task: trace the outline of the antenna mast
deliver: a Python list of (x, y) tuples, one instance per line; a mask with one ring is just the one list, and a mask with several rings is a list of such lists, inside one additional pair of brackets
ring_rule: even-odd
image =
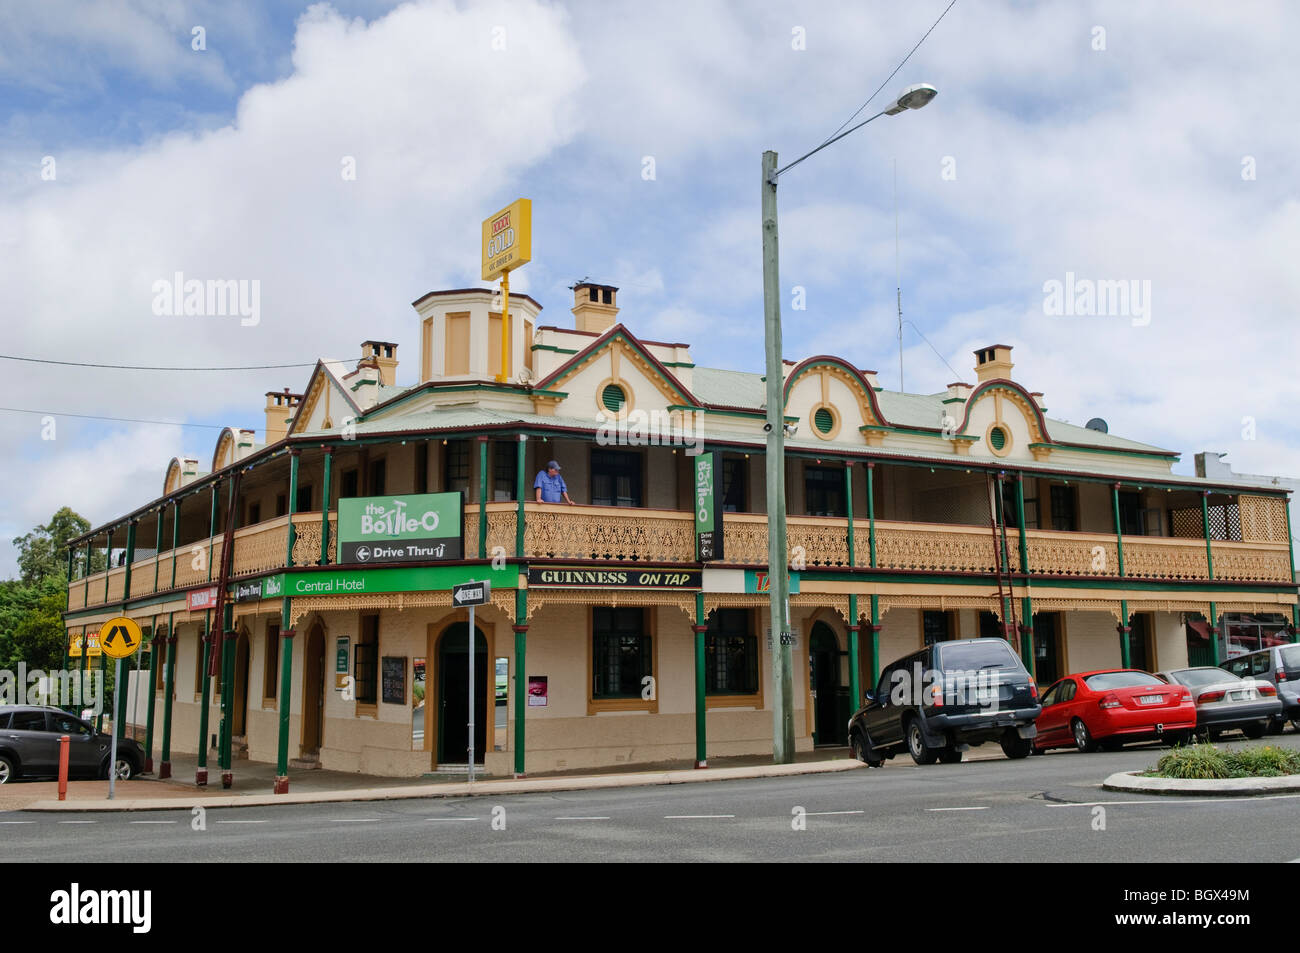
[(902, 342), (903, 324), (901, 301), (901, 269), (899, 255), (899, 237), (898, 214), (897, 185), (897, 162), (895, 157), (893, 161), (893, 185), (895, 212), (896, 240), (896, 287), (898, 319), (897, 332), (899, 352), (900, 392), (904, 392), (903, 355), (903, 346)]

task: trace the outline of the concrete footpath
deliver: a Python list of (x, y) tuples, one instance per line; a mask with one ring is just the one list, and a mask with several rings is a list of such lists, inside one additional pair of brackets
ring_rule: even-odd
[(272, 794), (275, 765), (243, 760), (234, 764), (234, 785), (228, 791), (221, 788), (221, 773), (209, 763), (209, 785), (200, 788), (193, 783), (196, 761), (193, 756), (172, 761), (173, 778), (163, 781), (149, 776), (117, 783), (114, 800), (107, 800), (108, 781), (69, 781), (67, 800), (57, 801), (57, 781), (15, 782), (0, 788), (0, 812), (14, 810), (64, 812), (129, 811), (256, 806), (335, 802), (515, 794), (793, 776), (862, 769), (866, 766), (848, 757), (845, 748), (800, 753), (794, 764), (775, 765), (763, 757), (722, 758), (701, 769), (680, 765), (648, 765), (637, 771), (570, 772), (515, 778), (487, 778), (469, 783), (462, 775), (439, 774), (413, 778), (386, 778), (322, 770), (290, 771), (289, 794)]

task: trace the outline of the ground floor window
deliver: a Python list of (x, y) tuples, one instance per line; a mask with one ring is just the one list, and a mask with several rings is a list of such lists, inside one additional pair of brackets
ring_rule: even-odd
[(759, 676), (758, 641), (753, 631), (753, 612), (743, 609), (718, 609), (710, 616), (705, 637), (705, 689), (707, 695), (752, 695), (757, 693)]
[(265, 639), (264, 680), (263, 699), (274, 700), (277, 695), (280, 629), (278, 623), (268, 623)]
[(950, 625), (950, 617), (947, 611), (923, 611), (923, 644), (929, 646), (941, 641), (946, 641), (952, 638), (953, 629)]
[(359, 635), (354, 657), (354, 679), (357, 703), (361, 705), (377, 705), (378, 683), (378, 637), (379, 619), (378, 615), (362, 616)]
[(653, 675), (652, 644), (644, 609), (596, 607), (592, 610), (593, 666), (592, 699), (642, 698), (644, 690), (650, 684), (644, 680)]

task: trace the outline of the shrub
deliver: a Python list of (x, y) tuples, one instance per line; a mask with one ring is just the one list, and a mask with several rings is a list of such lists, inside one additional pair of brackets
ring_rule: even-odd
[(1274, 777), (1300, 773), (1300, 752), (1272, 745), (1266, 745), (1225, 752), (1212, 745), (1197, 745), (1176, 748), (1161, 758), (1149, 776), (1183, 779)]
[(1222, 754), (1215, 747), (1206, 745), (1192, 745), (1194, 746), (1176, 748), (1161, 758), (1154, 770), (1156, 775), (1160, 777), (1183, 779), (1210, 779), (1231, 777), (1231, 771)]

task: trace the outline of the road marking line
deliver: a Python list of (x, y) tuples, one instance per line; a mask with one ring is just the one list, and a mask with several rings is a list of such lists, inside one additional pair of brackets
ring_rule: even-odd
[(720, 814), (718, 815), (672, 815), (664, 816), (664, 819), (721, 819), (734, 818), (735, 814)]
[(957, 807), (935, 808), (927, 809), (928, 812), (970, 811), (983, 810), (989, 809), (988, 806), (965, 806), (963, 807)]
[(93, 824), (97, 822), (93, 820), (64, 820), (56, 823), (65, 824)]
[(565, 817), (556, 817), (555, 820), (560, 821), (598, 821), (609, 820), (612, 818), (608, 816), (569, 816)]
[(845, 811), (806, 812), (806, 816), (824, 816), (847, 815), (857, 815), (864, 814), (865, 810), (849, 810)]
[(1056, 808), (1122, 805), (1152, 805), (1165, 806), (1216, 803), (1241, 803), (1248, 800), (1300, 799), (1300, 795), (1292, 794), (1266, 796), (1213, 798), (1201, 798), (1185, 796), (1173, 797), (1154, 795), (1150, 800), (1124, 800), (1066, 803), (1046, 803), (1045, 806)]
[(369, 823), (378, 822), (379, 819), (375, 818), (367, 819), (363, 818), (361, 819), (330, 819), (331, 822), (336, 823)]
[(217, 820), (216, 823), (227, 824), (259, 824), (268, 823), (268, 820), (262, 819), (260, 820)]
[(459, 821), (476, 821), (481, 818), (475, 817), (435, 817), (433, 818), (426, 818), (427, 821), (448, 821), (452, 822)]
[(131, 824), (154, 825), (176, 824), (178, 822), (174, 820), (137, 820), (128, 822)]
[(26, 820), (19, 820), (17, 821), (0, 821), (0, 824), (12, 825), (25, 824), (33, 824), (37, 823), (36, 821)]

